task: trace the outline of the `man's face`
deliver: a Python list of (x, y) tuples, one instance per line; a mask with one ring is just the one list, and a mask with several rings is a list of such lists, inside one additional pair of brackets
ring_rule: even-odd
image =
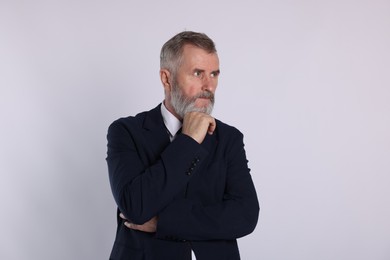
[(186, 113), (193, 111), (203, 112), (209, 114), (212, 112), (214, 101), (214, 94), (218, 84), (219, 68), (219, 60), (216, 53), (208, 53), (202, 49), (191, 45), (185, 45), (183, 49), (182, 60), (181, 65), (178, 69), (176, 76), (172, 81), (172, 88), (169, 94), (169, 98), (170, 104), (180, 118), (183, 118)]

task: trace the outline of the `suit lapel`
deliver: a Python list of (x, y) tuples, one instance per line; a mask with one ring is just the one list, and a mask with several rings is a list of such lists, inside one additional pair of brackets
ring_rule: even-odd
[[(148, 149), (145, 149), (148, 154), (149, 160), (155, 161), (163, 151), (167, 147), (170, 142), (169, 135), (166, 128), (162, 118), (161, 109), (161, 103), (157, 107), (147, 112), (143, 125), (145, 139), (148, 145)], [(212, 135), (207, 134), (201, 145), (209, 152), (210, 158), (212, 158), (214, 153), (217, 146), (217, 134), (216, 132)]]
[(146, 115), (145, 120), (143, 126), (145, 139), (148, 144), (149, 149), (145, 149), (152, 153), (147, 155), (152, 156), (151, 160), (156, 160), (157, 158), (162, 152), (170, 142), (169, 135), (164, 124), (161, 112), (160, 104), (155, 108), (149, 111)]

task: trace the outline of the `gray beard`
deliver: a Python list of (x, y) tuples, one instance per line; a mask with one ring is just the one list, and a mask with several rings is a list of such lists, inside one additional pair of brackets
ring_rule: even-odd
[[(184, 96), (179, 87), (175, 82), (173, 85), (172, 83), (172, 89), (170, 99), (171, 104), (177, 115), (183, 118), (186, 113), (191, 112), (200, 112), (208, 114), (211, 114), (213, 109), (214, 103), (215, 101), (214, 94), (209, 91), (204, 91), (193, 97), (189, 98)], [(195, 102), (197, 98), (209, 98), (210, 102), (207, 106), (199, 108), (200, 107), (196, 107)]]

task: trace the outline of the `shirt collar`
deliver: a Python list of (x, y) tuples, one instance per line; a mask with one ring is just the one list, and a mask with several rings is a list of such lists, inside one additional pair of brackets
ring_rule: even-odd
[(171, 142), (181, 127), (182, 125), (181, 121), (176, 118), (171, 112), (169, 112), (165, 106), (165, 105), (163, 101), (161, 107), (161, 112), (163, 119), (165, 125), (170, 135)]

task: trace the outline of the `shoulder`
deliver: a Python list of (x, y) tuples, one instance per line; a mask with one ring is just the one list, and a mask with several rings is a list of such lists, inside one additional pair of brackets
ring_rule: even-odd
[(221, 149), (225, 151), (227, 156), (231, 159), (233, 160), (234, 157), (242, 152), (244, 147), (244, 136), (242, 132), (238, 129), (235, 127), (225, 123), (219, 120), (216, 120), (217, 127), (215, 133), (216, 133), (215, 137)]
[(240, 130), (235, 127), (221, 121), (215, 118), (217, 126), (216, 128), (217, 132), (220, 137), (242, 137), (243, 135)]
[(134, 116), (122, 117), (112, 122), (110, 126), (109, 125), (109, 129), (116, 128), (134, 129), (138, 128), (142, 128), (149, 125), (148, 121), (149, 122), (153, 122), (158, 123), (160, 120), (161, 116), (160, 107), (160, 103), (158, 106), (148, 111), (144, 111), (139, 113)]
[(143, 112), (134, 116), (122, 117), (117, 119), (110, 124), (109, 129), (122, 128), (128, 128), (126, 129), (137, 127), (141, 127), (144, 120), (147, 112)]

